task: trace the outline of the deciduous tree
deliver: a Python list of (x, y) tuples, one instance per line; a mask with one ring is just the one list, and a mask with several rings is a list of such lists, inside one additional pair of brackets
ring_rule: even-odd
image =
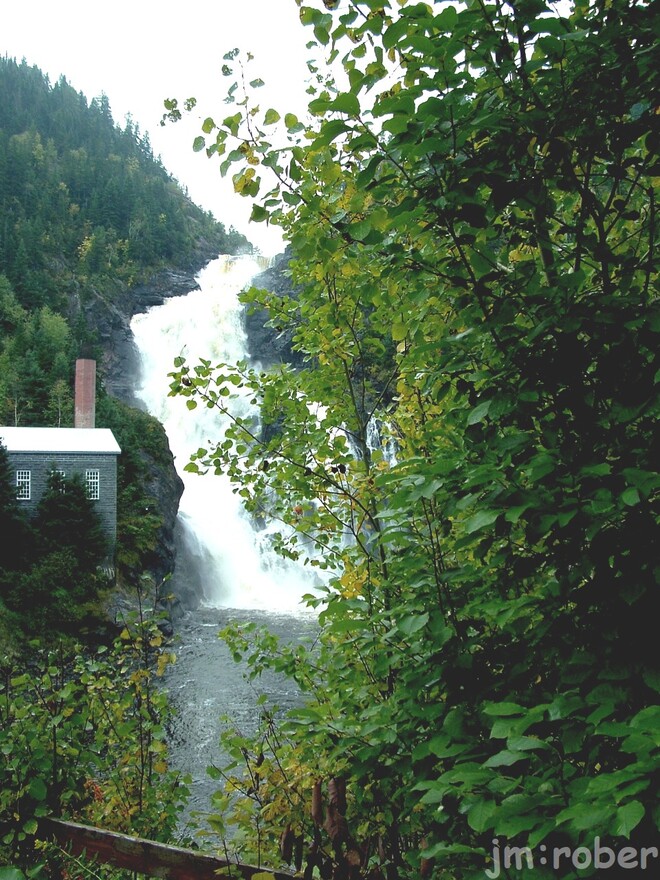
[[(308, 121), (256, 105), (239, 76), (229, 88), (230, 115), (207, 117), (195, 147), (219, 158), (238, 191), (254, 200), (252, 220), (280, 224), (292, 247), (291, 279), (303, 289), (296, 300), (251, 290), (245, 301), (269, 309), (274, 327), (292, 326), (306, 367), (259, 373), (244, 365), (176, 364), (172, 392), (229, 411), (232, 395), (247, 393), (281, 429), (264, 441), (255, 422), (237, 417), (216, 446), (199, 451), (189, 468), (229, 472), (250, 510), (284, 521), (279, 549), (334, 572), (320, 601), (321, 653), (314, 661), (238, 631), (227, 635), (238, 654), (248, 653), (256, 675), (266, 662), (291, 674), (310, 695), (304, 709), (293, 712), (277, 743), (265, 734), (247, 765), (262, 781), (258, 799), (249, 780), (242, 789), (258, 811), (260, 845), (267, 815), (273, 842), (287, 825), (311, 842), (307, 870), (332, 864), (346, 875), (414, 874), (434, 862), (453, 877), (480, 875), (494, 836), (531, 846), (589, 845), (596, 836), (647, 844), (656, 826), (654, 777), (658, 679), (654, 659), (654, 605), (658, 559), (657, 387), (658, 317), (656, 264), (658, 139), (654, 93), (659, 69), (650, 5), (636, 0), (567, 4), (559, 10), (541, 0), (505, 3), (476, 0), (453, 4), (351, 0), (343, 5), (299, 1), (301, 19), (340, 74), (316, 62)], [(316, 779), (347, 781), (348, 801), (339, 809), (328, 786), (325, 804), (346, 818), (317, 827), (307, 811)], [(236, 71), (241, 56), (232, 52), (225, 73)], [(397, 453), (383, 454), (383, 433)], [(284, 784), (295, 794), (288, 800), (277, 795)], [(260, 768), (266, 748), (271, 776)]]

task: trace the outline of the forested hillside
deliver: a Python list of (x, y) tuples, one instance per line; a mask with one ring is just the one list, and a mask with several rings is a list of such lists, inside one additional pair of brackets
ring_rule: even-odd
[(84, 307), (101, 294), (107, 302), (163, 267), (198, 268), (213, 255), (249, 247), (243, 236), (225, 228), (191, 202), (152, 152), (148, 141), (130, 121), (122, 128), (114, 123), (106, 97), (88, 99), (62, 78), (52, 85), (37, 67), (0, 58), (0, 400), (0, 423), (62, 425), (70, 413), (72, 364), (82, 345), (96, 342), (94, 311)]
[(0, 268), (12, 284), (22, 305), (29, 308), (45, 304), (62, 310), (68, 282), (75, 278), (82, 285), (100, 277), (118, 277), (130, 282), (140, 277), (146, 268), (164, 263), (181, 267), (191, 260), (204, 239), (219, 253), (245, 244), (243, 237), (227, 231), (189, 200), (152, 152), (148, 137), (128, 120), (122, 128), (114, 122), (106, 96), (89, 101), (63, 78), (53, 85), (37, 68), (2, 58), (0, 68)]

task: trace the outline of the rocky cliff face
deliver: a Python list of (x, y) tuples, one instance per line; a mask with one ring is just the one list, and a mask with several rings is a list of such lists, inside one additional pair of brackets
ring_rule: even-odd
[(150, 506), (144, 511), (146, 515), (156, 514), (161, 520), (155, 547), (143, 555), (138, 566), (123, 570), (117, 580), (117, 585), (107, 603), (107, 615), (114, 624), (121, 625), (127, 614), (136, 610), (138, 596), (135, 588), (139, 587), (143, 609), (169, 612), (170, 625), (160, 624), (165, 632), (171, 632), (171, 623), (178, 615), (180, 608), (179, 597), (170, 598), (173, 591), (170, 580), (176, 566), (176, 535), (178, 507), (183, 490), (183, 484), (175, 469), (165, 436), (163, 442), (167, 448), (168, 455), (164, 464), (145, 451), (140, 456), (145, 474), (142, 487), (145, 494), (150, 500)]
[(145, 311), (152, 306), (160, 304), (170, 297), (179, 296), (197, 288), (196, 275), (204, 265), (206, 261), (188, 271), (164, 270), (145, 282), (132, 288), (122, 288), (110, 303), (103, 295), (97, 294), (83, 308), (87, 321), (95, 327), (103, 352), (102, 373), (105, 377), (105, 386), (108, 393), (131, 405), (137, 405), (134, 389), (139, 368), (139, 360), (130, 328), (130, 322), (134, 315)]
[[(300, 354), (292, 349), (292, 334), (290, 330), (281, 331), (267, 326), (269, 316), (265, 309), (246, 314), (245, 325), (250, 356), (266, 367), (279, 363), (287, 363), (297, 366), (301, 364)], [(296, 297), (288, 271), (290, 254), (286, 252), (274, 258), (271, 266), (253, 280), (253, 285), (283, 296)]]
[(146, 454), (141, 457), (147, 474), (144, 486), (146, 494), (154, 500), (158, 512), (162, 518), (157, 547), (146, 561), (155, 585), (163, 584), (175, 568), (176, 553), (175, 540), (176, 523), (180, 499), (184, 488), (183, 483), (176, 471), (172, 457), (167, 443), (168, 460), (166, 464), (162, 464)]

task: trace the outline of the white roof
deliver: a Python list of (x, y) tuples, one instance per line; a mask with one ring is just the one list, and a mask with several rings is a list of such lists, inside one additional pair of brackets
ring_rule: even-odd
[(83, 428), (0, 427), (0, 440), (6, 447), (9, 452), (49, 452), (72, 453), (101, 453), (120, 454), (121, 450), (111, 430), (106, 428), (87, 429)]

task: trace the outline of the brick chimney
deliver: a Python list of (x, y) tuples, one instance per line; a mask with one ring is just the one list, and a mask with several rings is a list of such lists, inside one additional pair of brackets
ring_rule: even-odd
[(96, 361), (88, 359), (78, 359), (76, 363), (75, 386), (75, 401), (74, 428), (95, 428), (95, 401), (96, 379)]

